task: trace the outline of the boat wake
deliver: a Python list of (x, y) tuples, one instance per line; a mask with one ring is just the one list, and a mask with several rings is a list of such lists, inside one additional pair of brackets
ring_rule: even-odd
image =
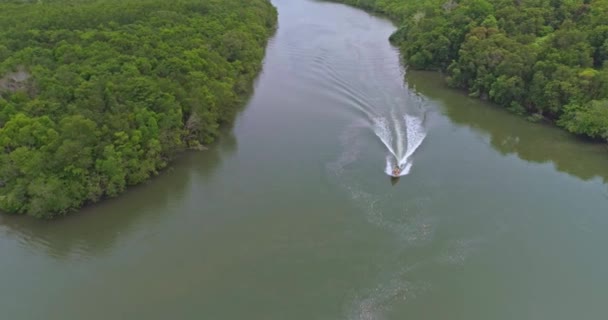
[(424, 116), (418, 117), (406, 113), (402, 118), (398, 117), (392, 117), (392, 123), (385, 118), (378, 118), (374, 119), (374, 132), (389, 152), (386, 158), (385, 173), (392, 176), (393, 174), (393, 168), (398, 167), (401, 169), (399, 176), (404, 176), (410, 173), (413, 163), (412, 157), (418, 148), (419, 148), (426, 137), (426, 131), (424, 127)]
[[(298, 75), (317, 95), (321, 94), (330, 99), (338, 105), (342, 105), (357, 118), (357, 126), (364, 122), (367, 130), (371, 130), (384, 146), (387, 152), (384, 171), (392, 177), (395, 166), (400, 168), (400, 177), (409, 174), (413, 164), (413, 156), (426, 137), (426, 131), (424, 125), (427, 109), (427, 102), (424, 97), (404, 85), (405, 70), (399, 62), (398, 55), (395, 51), (380, 52), (374, 47), (361, 42), (359, 37), (347, 40), (352, 49), (344, 57), (329, 49), (335, 44), (331, 41), (322, 45), (297, 49), (298, 54), (297, 65), (307, 64)], [(320, 43), (331, 38), (319, 38)]]

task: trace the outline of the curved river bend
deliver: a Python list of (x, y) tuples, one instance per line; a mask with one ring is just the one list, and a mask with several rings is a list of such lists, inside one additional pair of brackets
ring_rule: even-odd
[[(280, 14), (280, 27), (268, 47), (264, 70), (257, 83), (255, 93), (229, 133), (211, 151), (183, 156), (169, 172), (121, 197), (87, 209), (76, 215), (51, 223), (0, 215), (0, 315), (2, 319), (362, 319), (505, 319), (605, 319), (608, 293), (608, 256), (604, 247), (608, 240), (608, 154), (605, 147), (583, 143), (554, 128), (531, 123), (445, 88), (436, 74), (403, 72), (397, 50), (386, 41), (395, 27), (387, 21), (345, 6), (309, 0), (274, 0)], [(404, 176), (393, 182), (384, 172), (399, 164)]]

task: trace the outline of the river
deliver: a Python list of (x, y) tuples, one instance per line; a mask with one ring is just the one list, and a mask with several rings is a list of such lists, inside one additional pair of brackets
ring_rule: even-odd
[[(550, 126), (535, 124), (445, 87), (439, 74), (404, 71), (397, 51), (386, 40), (395, 28), (389, 21), (343, 5), (307, 0), (274, 0), (280, 15), (278, 32), (269, 43), (265, 63), (251, 99), (219, 143), (206, 152), (184, 154), (167, 172), (122, 196), (85, 209), (69, 217), (50, 222), (0, 215), (0, 310), (2, 319), (307, 319), (448, 319), (452, 320), (563, 319), (604, 319), (608, 311), (608, 256), (603, 248), (608, 241), (608, 151), (605, 146), (584, 142)], [(405, 174), (395, 182), (384, 172), (399, 162)]]

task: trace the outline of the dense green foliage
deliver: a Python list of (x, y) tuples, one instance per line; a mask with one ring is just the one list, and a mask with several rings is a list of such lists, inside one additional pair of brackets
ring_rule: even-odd
[(535, 119), (548, 118), (569, 131), (596, 139), (608, 139), (608, 0), (353, 0), (340, 1), (386, 14), (402, 24), (391, 40), (400, 47), (403, 55), (409, 66), (418, 69), (440, 70), (447, 73), (449, 85), (468, 90), (471, 96), (487, 99), (519, 113), (532, 114)]
[(276, 11), (267, 0), (49, 0), (0, 2), (0, 210), (46, 217), (65, 213), (86, 203), (117, 195), (127, 186), (142, 182), (162, 169), (178, 151), (210, 143), (218, 134), (218, 126), (232, 119), (261, 66), (266, 41), (276, 25)]

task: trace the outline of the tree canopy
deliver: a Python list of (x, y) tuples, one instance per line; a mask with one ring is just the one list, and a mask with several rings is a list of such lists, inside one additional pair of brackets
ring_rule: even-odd
[(386, 14), (401, 24), (400, 28), (391, 37), (391, 41), (400, 47), (407, 64), (414, 69), (440, 70), (448, 74), (448, 82), (451, 86), (468, 90), (471, 96), (487, 99), (518, 113), (533, 114), (535, 119), (544, 118), (553, 121), (570, 132), (595, 139), (608, 140), (608, 23), (608, 0), (429, 0), (425, 1), (407, 0), (339, 0), (349, 4)]
[(164, 168), (176, 153), (187, 148), (196, 148), (214, 141), (222, 124), (231, 121), (261, 67), (266, 42), (276, 26), (276, 11), (267, 0), (48, 0), (44, 1), (6, 1), (0, 3), (0, 210), (40, 217), (53, 217), (106, 197), (116, 196), (128, 186), (140, 183)]

